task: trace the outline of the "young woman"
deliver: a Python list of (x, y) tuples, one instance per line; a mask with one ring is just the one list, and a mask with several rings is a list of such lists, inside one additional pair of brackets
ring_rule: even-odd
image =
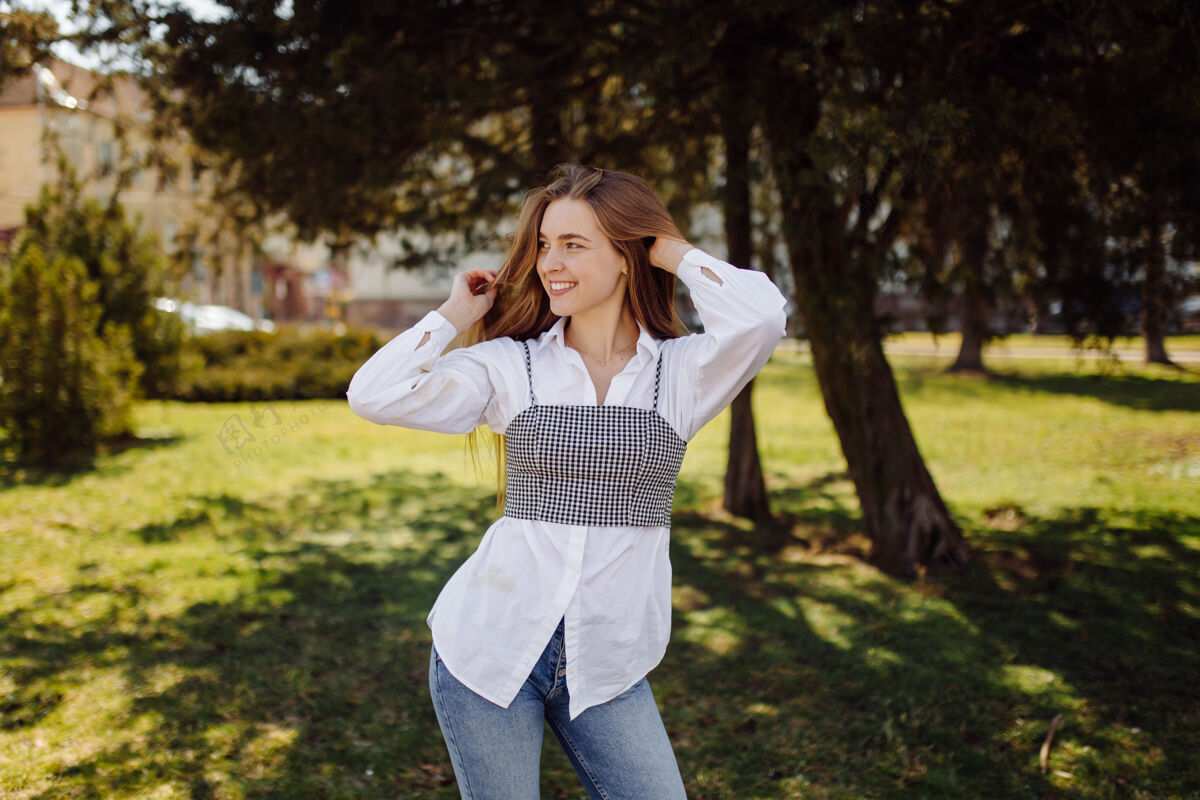
[[(455, 276), (449, 300), (378, 351), (354, 376), (347, 393), (352, 410), (372, 422), (452, 433), (466, 433), (483, 424), (506, 437), (505, 514), (486, 531), (478, 548), (448, 581), (428, 617), (433, 636), (429, 680), (433, 702), (463, 798), (528, 800), (539, 796), (539, 762), (544, 724), (548, 722), (591, 797), (666, 800), (685, 797), (682, 779), (646, 676), (663, 657), (671, 623), (670, 512), (675, 482), (687, 442), (759, 371), (784, 333), (784, 298), (763, 273), (734, 268), (688, 245), (645, 181), (625, 173), (567, 165), (527, 198), (509, 254), (500, 270), (471, 270)], [(706, 332), (687, 336), (672, 308), (676, 276), (687, 285)], [(441, 355), (452, 338), (466, 330), (478, 343)]]

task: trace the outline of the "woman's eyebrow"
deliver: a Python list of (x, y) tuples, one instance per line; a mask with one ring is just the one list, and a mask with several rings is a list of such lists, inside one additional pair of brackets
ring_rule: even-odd
[[(563, 241), (571, 239), (579, 239), (586, 242), (591, 243), (591, 240), (581, 234), (571, 233), (565, 233), (560, 235), (556, 238), (560, 241)], [(547, 238), (544, 234), (539, 234), (539, 240), (543, 240)]]

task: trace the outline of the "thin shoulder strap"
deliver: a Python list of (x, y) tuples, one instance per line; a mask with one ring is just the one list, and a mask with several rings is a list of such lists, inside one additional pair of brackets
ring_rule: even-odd
[(532, 379), (531, 358), (528, 341), (523, 339), (522, 344), (524, 352), (524, 358), (529, 388), (530, 405), (536, 405), (536, 401), (533, 389)]
[(662, 364), (663, 348), (660, 347), (660, 351), (658, 355), (655, 378), (653, 410), (658, 410), (658, 404), (660, 388)]

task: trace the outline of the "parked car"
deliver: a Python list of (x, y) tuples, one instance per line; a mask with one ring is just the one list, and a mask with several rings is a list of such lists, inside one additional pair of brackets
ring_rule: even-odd
[(227, 306), (219, 305), (199, 304), (164, 297), (156, 299), (153, 304), (156, 309), (169, 313), (178, 313), (191, 333), (202, 334), (216, 331), (229, 330), (257, 331), (273, 332), (276, 328), (272, 321), (264, 319), (256, 319), (242, 312)]
[(1195, 295), (1181, 301), (1176, 307), (1182, 331), (1192, 333), (1200, 333), (1200, 295)]

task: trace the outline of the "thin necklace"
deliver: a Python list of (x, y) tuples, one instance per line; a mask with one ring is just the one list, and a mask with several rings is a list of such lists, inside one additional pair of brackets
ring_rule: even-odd
[(591, 355), (576, 345), (568, 341), (567, 344), (569, 345), (583, 356), (599, 366), (607, 367), (609, 362), (615, 359), (622, 354), (636, 347), (637, 341), (636, 338), (633, 342), (625, 347), (613, 352), (608, 361), (601, 360)]

